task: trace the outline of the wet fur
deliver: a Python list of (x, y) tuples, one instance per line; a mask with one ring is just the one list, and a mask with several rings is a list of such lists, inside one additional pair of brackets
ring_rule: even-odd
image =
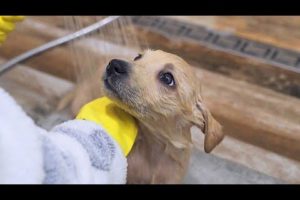
[[(206, 152), (210, 152), (224, 137), (221, 127), (218, 122), (214, 119), (202, 100), (199, 81), (195, 75), (194, 69), (178, 56), (158, 50), (156, 51), (147, 50), (143, 53), (143, 57), (137, 61), (129, 61), (133, 69), (128, 80), (119, 84), (117, 88), (120, 93), (118, 98), (102, 85), (100, 88), (101, 78), (104, 72), (104, 68), (100, 68), (98, 72), (90, 79), (83, 82), (78, 86), (76, 90), (60, 103), (59, 107), (62, 109), (73, 96), (71, 107), (74, 114), (78, 112), (81, 106), (93, 99), (106, 95), (113, 99), (122, 108), (134, 116), (137, 120), (139, 128), (139, 134), (134, 146), (128, 157), (128, 183), (180, 183), (185, 175), (189, 162), (191, 152), (192, 142), (190, 130), (191, 126), (197, 126), (205, 135), (205, 141), (204, 148)], [(160, 84), (156, 74), (161, 70), (165, 70), (166, 67), (173, 72), (177, 83), (176, 88), (168, 88)]]

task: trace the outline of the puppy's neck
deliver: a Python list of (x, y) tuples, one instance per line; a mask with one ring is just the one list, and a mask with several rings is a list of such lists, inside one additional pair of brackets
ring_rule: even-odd
[(139, 133), (141, 133), (141, 137), (143, 137), (148, 138), (157, 142), (171, 147), (177, 149), (189, 149), (191, 146), (190, 128), (179, 123), (175, 124), (173, 120), (169, 122), (165, 120), (160, 120), (156, 122), (148, 122), (138, 121)]

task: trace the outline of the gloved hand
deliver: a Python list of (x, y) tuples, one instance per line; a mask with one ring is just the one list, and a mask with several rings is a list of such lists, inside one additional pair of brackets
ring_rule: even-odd
[(0, 44), (2, 44), (5, 40), (7, 36), (7, 34), (13, 30), (14, 30), (16, 22), (21, 21), (26, 17), (22, 16), (0, 16)]
[(113, 101), (106, 97), (103, 97), (92, 101), (88, 103), (82, 107), (79, 113), (75, 119), (82, 120), (86, 120), (94, 122), (99, 125), (105, 129), (107, 134), (108, 134), (118, 143), (122, 150), (125, 156), (127, 156), (132, 148), (134, 144), (138, 132), (138, 128), (136, 123), (133, 117), (118, 107)]
[[(70, 120), (56, 126), (49, 132), (35, 125), (34, 121), (30, 118), (10, 95), (0, 87), (0, 177), (0, 184), (109, 184), (125, 184), (127, 176), (127, 160), (125, 155), (131, 147), (134, 141), (137, 131), (134, 121), (128, 114), (124, 113), (116, 107), (112, 101), (107, 98), (103, 98), (97, 99), (85, 105), (81, 111), (80, 117), (86, 120), (78, 119)], [(113, 127), (106, 124), (106, 122), (112, 123)], [(101, 123), (107, 125), (102, 127)], [(101, 114), (101, 118), (96, 116)], [(112, 131), (111, 133), (106, 130)]]

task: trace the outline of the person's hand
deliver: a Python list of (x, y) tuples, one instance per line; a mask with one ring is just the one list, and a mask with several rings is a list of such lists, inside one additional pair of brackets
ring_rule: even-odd
[(0, 16), (0, 44), (2, 44), (5, 40), (7, 36), (7, 34), (13, 30), (14, 30), (16, 22), (21, 21), (26, 17), (22, 16)]

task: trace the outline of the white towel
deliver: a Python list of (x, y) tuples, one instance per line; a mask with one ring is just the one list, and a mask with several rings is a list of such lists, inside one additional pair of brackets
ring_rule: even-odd
[(0, 183), (19, 184), (120, 184), (126, 184), (127, 160), (117, 143), (98, 125), (90, 121), (76, 120), (70, 120), (55, 127), (49, 132), (35, 125), (31, 118), (25, 114), (21, 107), (0, 87)]

